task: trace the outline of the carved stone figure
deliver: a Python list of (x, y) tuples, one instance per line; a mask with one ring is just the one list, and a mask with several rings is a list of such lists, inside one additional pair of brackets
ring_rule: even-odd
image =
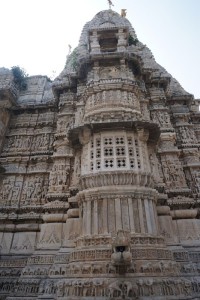
[(112, 298), (115, 297), (121, 297), (123, 292), (121, 286), (122, 283), (119, 281), (114, 281), (116, 282), (111, 282), (113, 283), (109, 284), (108, 289), (108, 297)]

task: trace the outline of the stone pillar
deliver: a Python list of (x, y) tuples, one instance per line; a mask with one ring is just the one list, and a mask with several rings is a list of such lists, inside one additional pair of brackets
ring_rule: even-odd
[(90, 37), (90, 41), (91, 53), (100, 53), (100, 47), (98, 38), (98, 34), (96, 30), (95, 29), (92, 33), (92, 35)]
[(69, 92), (60, 95), (59, 104), (59, 111), (57, 117), (57, 124), (54, 145), (54, 152), (52, 157), (53, 161), (52, 169), (50, 173), (49, 180), (49, 186), (48, 193), (47, 197), (52, 200), (61, 198), (66, 200), (70, 195), (70, 191), (69, 187), (71, 183), (71, 178), (72, 172), (71, 161), (73, 156), (73, 152), (69, 142), (68, 136), (68, 132), (72, 125), (73, 121), (73, 108), (74, 94)]
[(98, 200), (95, 199), (94, 201), (93, 212), (93, 231), (94, 235), (98, 234)]
[(148, 233), (151, 234), (153, 233), (152, 223), (154, 222), (154, 215), (153, 217), (150, 213), (149, 203), (148, 199), (144, 199), (144, 204), (146, 216), (147, 226)]
[(86, 205), (86, 235), (91, 235), (91, 216), (92, 218), (91, 209), (91, 201), (89, 200), (87, 200)]
[(143, 212), (142, 201), (141, 199), (138, 199), (138, 212), (139, 216), (140, 230), (142, 234), (145, 233), (144, 218)]
[(120, 51), (124, 51), (126, 46), (127, 46), (127, 38), (126, 34), (127, 35), (124, 31), (124, 29), (118, 29), (118, 33), (117, 36), (118, 34), (118, 39), (117, 50)]
[(135, 233), (135, 226), (134, 221), (133, 206), (132, 199), (130, 198), (128, 198), (129, 213), (130, 221), (130, 231), (131, 233)]
[(121, 203), (119, 198), (116, 198), (115, 201), (115, 208), (116, 224), (116, 231), (121, 230), (122, 228), (122, 222), (121, 207)]

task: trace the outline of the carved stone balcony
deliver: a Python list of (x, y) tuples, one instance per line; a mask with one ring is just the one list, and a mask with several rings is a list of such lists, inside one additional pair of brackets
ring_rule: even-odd
[(107, 172), (103, 172), (95, 174), (90, 174), (82, 176), (81, 175), (80, 182), (80, 187), (82, 190), (87, 189), (98, 187), (107, 186), (111, 186), (115, 185), (119, 186), (128, 185), (148, 187), (153, 187), (153, 182), (150, 174), (146, 172), (123, 171), (120, 170), (121, 171)]

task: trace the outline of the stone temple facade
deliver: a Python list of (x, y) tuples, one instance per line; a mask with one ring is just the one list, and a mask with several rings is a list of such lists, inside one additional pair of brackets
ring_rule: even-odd
[(0, 69), (0, 246), (1, 253), (0, 268), (0, 300), (27, 299), (69, 300), (90, 299), (102, 300), (112, 299), (200, 299), (200, 140), (200, 124), (199, 101), (194, 99), (164, 68), (157, 64), (150, 50), (138, 40), (136, 34), (129, 21), (112, 10), (106, 10), (100, 12), (84, 26), (78, 47), (68, 57), (63, 72), (52, 82), (45, 76), (26, 77), (22, 88), (12, 71), (4, 68)]

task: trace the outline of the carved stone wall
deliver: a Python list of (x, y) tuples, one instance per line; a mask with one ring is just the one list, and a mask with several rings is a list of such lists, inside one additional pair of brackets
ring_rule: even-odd
[(200, 157), (199, 153), (200, 135), (198, 101), (186, 92), (175, 79), (157, 64), (150, 50), (138, 40), (134, 30), (126, 17), (109, 10), (100, 12), (84, 26), (78, 47), (68, 57), (64, 70), (52, 83), (46, 76), (34, 76), (26, 78), (24, 88), (17, 86), (12, 71), (2, 68), (0, 72), (0, 275), (0, 299), (50, 299), (100, 299), (200, 299), (200, 223), (199, 219), (200, 187)]

